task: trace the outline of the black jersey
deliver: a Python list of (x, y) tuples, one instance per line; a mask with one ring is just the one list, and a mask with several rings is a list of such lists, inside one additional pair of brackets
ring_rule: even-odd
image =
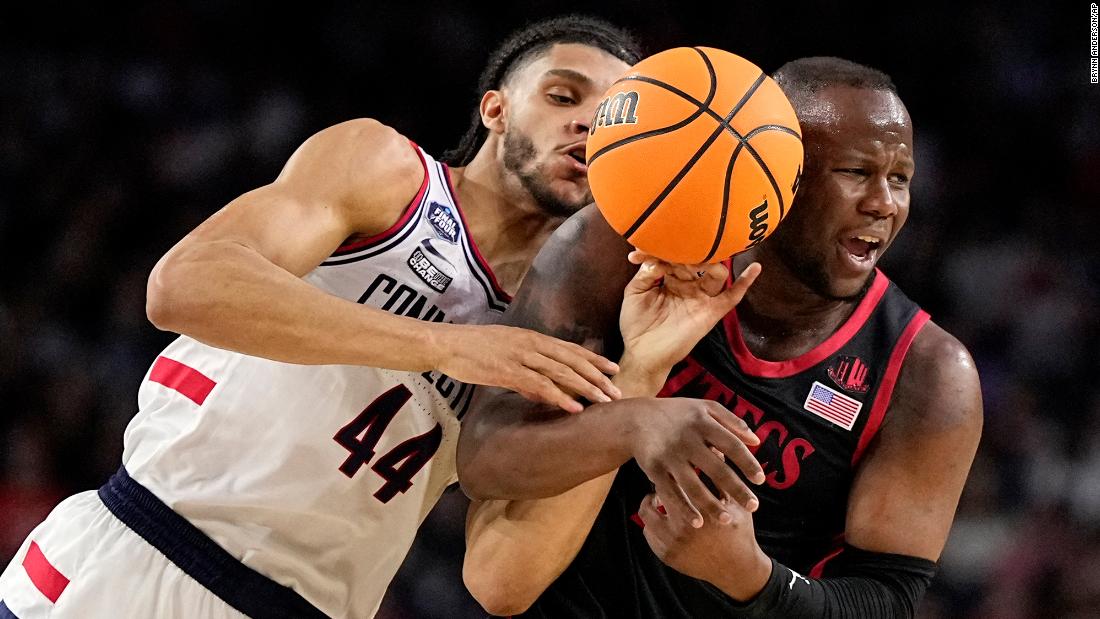
[[(812, 350), (792, 360), (774, 362), (756, 359), (746, 346), (734, 311), (699, 343), (689, 357), (675, 367), (660, 395), (711, 399), (720, 402), (746, 422), (762, 440), (755, 453), (768, 479), (762, 486), (751, 486), (761, 504), (753, 519), (757, 538), (765, 553), (798, 572), (817, 577), (842, 548), (848, 497), (856, 466), (883, 421), (905, 354), (928, 316), (878, 270), (873, 283), (853, 313), (834, 334)], [(685, 576), (660, 562), (645, 542), (637, 512), (640, 502), (654, 488), (633, 460), (621, 468), (591, 532), (575, 560), (524, 616), (559, 619), (565, 617), (727, 617), (732, 600), (705, 582)]]

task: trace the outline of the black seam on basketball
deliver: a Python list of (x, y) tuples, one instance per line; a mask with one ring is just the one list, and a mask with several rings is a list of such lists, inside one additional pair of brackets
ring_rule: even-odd
[(725, 225), (728, 213), (729, 196), (733, 169), (739, 154), (743, 147), (743, 143), (739, 143), (732, 154), (727, 168), (724, 183), (722, 209), (718, 226), (714, 242), (709, 252), (701, 262), (708, 262), (716, 253), (724, 235)]
[(627, 76), (618, 81), (642, 81), (666, 90), (697, 106), (719, 123), (726, 124), (724, 118), (705, 105), (700, 101), (689, 94), (665, 82), (644, 76)]
[(656, 209), (686, 175), (694, 165), (722, 132), (722, 128), (718, 127), (709, 137), (680, 171), (655, 200), (623, 234), (625, 238), (629, 239), (645, 221)]
[(784, 218), (785, 209), (785, 205), (783, 196), (773, 175), (765, 164), (762, 159), (752, 146), (747, 141), (745, 143), (746, 149), (755, 160), (765, 174), (771, 185), (778, 199), (780, 209), (779, 214), (780, 219)]
[(732, 130), (732, 126), (730, 124), (735, 116), (745, 104), (749, 101), (766, 77), (765, 73), (762, 73), (744, 94), (739, 102), (734, 107), (726, 118), (724, 123), (728, 128)]
[(599, 150), (588, 159), (587, 165), (591, 166), (600, 156), (614, 149), (639, 140), (676, 131), (691, 123), (708, 109), (716, 94), (717, 88), (716, 74), (712, 64), (707, 56), (697, 49), (700, 53), (710, 75), (710, 88), (706, 100), (702, 102), (697, 102), (697, 110), (685, 119), (673, 125), (648, 131), (628, 137), (607, 145)]
[(789, 134), (797, 138), (801, 143), (802, 139), (800, 134), (794, 130), (785, 126), (779, 125), (763, 125), (753, 129), (744, 136), (746, 140), (750, 139), (759, 133), (771, 130), (778, 131)]

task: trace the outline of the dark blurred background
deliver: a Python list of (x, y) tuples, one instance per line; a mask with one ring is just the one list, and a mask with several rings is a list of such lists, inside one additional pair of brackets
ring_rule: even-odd
[[(1100, 396), (1096, 387), (1100, 330), (1096, 307), (1100, 281), (1100, 244), (1095, 237), (1100, 189), (1100, 85), (1089, 84), (1089, 3), (1074, 1), (1031, 7), (1002, 2), (897, 4), (726, 2), (721, 6), (649, 1), (531, 2), (493, 6), (416, 0), (352, 5), (324, 3), (274, 10), (267, 4), (196, 0), (180, 3), (152, 2), (126, 7), (54, 2), (8, 6), (0, 14), (0, 562), (6, 564), (26, 534), (63, 496), (100, 485), (120, 464), (122, 430), (136, 409), (136, 389), (151, 360), (174, 336), (153, 329), (144, 315), (145, 280), (154, 263), (175, 241), (234, 196), (272, 180), (298, 143), (325, 126), (367, 115), (392, 125), (436, 155), (456, 142), (478, 97), (472, 88), (489, 51), (507, 32), (529, 20), (572, 10), (601, 15), (629, 27), (653, 50), (701, 43), (734, 51), (770, 70), (800, 55), (841, 55), (891, 73), (917, 126), (917, 171), (909, 226), (883, 264), (887, 273), (973, 351), (981, 373), (986, 407), (985, 433), (937, 579), (920, 612), (924, 618), (1100, 617)], [(460, 585), (464, 499), (452, 488), (426, 525), (380, 616), (409, 618), (484, 616)]]

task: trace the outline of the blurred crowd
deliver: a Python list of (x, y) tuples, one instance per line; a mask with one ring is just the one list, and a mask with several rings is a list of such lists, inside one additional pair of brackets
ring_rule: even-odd
[[(707, 44), (740, 53), (770, 70), (799, 55), (841, 55), (891, 72), (915, 120), (918, 163), (910, 221), (882, 268), (973, 352), (981, 374), (986, 416), (984, 435), (936, 581), (921, 609), (922, 618), (1100, 617), (1100, 334), (1100, 244), (1095, 239), (1100, 201), (1100, 87), (1088, 83), (1088, 5), (1009, 10), (994, 2), (857, 11), (835, 1), (796, 9), (763, 2), (731, 2), (724, 16), (661, 2), (531, 3), (487, 13), (444, 2), (335, 5), (258, 16), (258, 6), (194, 1), (145, 3), (135, 9), (82, 6), (13, 8), (0, 24), (0, 562), (5, 565), (29, 530), (65, 495), (99, 486), (120, 464), (122, 431), (136, 409), (136, 387), (155, 356), (174, 336), (153, 329), (144, 316), (145, 281), (154, 263), (175, 241), (231, 198), (272, 179), (298, 143), (324, 126), (358, 116), (376, 116), (437, 154), (459, 139), (476, 98), (473, 87), (486, 54), (506, 32), (530, 19), (571, 10), (602, 15), (632, 28), (652, 51), (683, 44)], [(460, 575), (465, 499), (453, 488), (434, 512), (386, 601), (381, 617), (483, 617), (462, 587)]]

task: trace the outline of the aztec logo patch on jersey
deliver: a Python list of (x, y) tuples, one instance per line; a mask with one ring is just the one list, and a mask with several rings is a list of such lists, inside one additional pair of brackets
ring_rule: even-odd
[(455, 270), (448, 260), (432, 246), (429, 239), (425, 239), (413, 252), (407, 260), (407, 264), (414, 273), (431, 288), (441, 293), (445, 291), (454, 279)]
[(449, 207), (443, 204), (433, 201), (429, 206), (426, 214), (426, 218), (440, 238), (449, 242), (457, 244), (459, 235), (457, 220)]
[(861, 359), (855, 356), (838, 356), (827, 370), (827, 374), (838, 386), (847, 391), (855, 393), (866, 393), (870, 387), (867, 381), (869, 368)]

